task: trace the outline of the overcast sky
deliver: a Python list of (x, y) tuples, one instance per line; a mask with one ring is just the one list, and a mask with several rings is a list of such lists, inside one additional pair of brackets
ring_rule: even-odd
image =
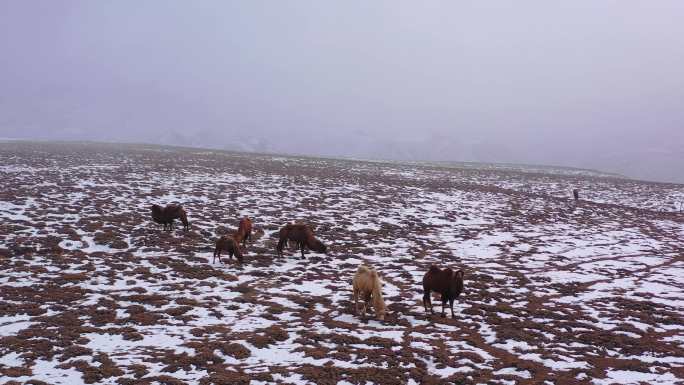
[(684, 1), (495, 1), (406, 1), (46, 1), (0, 0), (0, 137), (133, 141), (323, 155), (412, 159), (538, 163), (597, 168), (641, 178), (684, 181)]

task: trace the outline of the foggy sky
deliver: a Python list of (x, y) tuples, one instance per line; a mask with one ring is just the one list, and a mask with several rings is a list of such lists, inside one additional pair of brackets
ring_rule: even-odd
[(0, 0), (0, 137), (47, 139), (126, 141), (335, 156), (375, 158), (533, 163), (595, 168), (647, 179), (684, 182), (684, 5), (683, 1), (496, 1), (409, 1), (38, 1)]

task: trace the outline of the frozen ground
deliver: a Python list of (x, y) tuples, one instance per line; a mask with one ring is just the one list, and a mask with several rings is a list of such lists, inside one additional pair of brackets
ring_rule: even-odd
[[(684, 216), (672, 207), (684, 194), (684, 186), (646, 183), (579, 173), (554, 173), (546, 169), (460, 168), (250, 155), (146, 146), (0, 143), (0, 269), (0, 383), (70, 384), (85, 383), (127, 384), (350, 383), (615, 384), (676, 384), (684, 381)], [(432, 263), (465, 269), (465, 292), (457, 303), (455, 319), (426, 315), (420, 302), (422, 275)], [(384, 278), (389, 313), (384, 323), (351, 314), (351, 276), (360, 262), (375, 266)], [(285, 258), (275, 258), (276, 232), (283, 224), (297, 220), (313, 224), (319, 237), (329, 245), (330, 255), (309, 253), (304, 261), (291, 249)], [(242, 267), (233, 262), (211, 264), (212, 246), (217, 236), (235, 228), (240, 215), (253, 217), (256, 231)], [(163, 232), (149, 221), (149, 204), (181, 202), (190, 214), (191, 231)], [(588, 200), (573, 202), (567, 196), (578, 185)]]

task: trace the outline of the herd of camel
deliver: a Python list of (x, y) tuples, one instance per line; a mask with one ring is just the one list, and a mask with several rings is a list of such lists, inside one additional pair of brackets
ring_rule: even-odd
[[(434, 314), (431, 298), (431, 292), (436, 292), (441, 295), (442, 309), (441, 317), (445, 317), (445, 305), (449, 303), (452, 318), (454, 318), (453, 304), (463, 290), (463, 270), (455, 271), (448, 267), (442, 269), (432, 264), (422, 279), (423, 293), (423, 303), (426, 313)], [(361, 315), (365, 316), (372, 306), (378, 319), (383, 321), (387, 310), (382, 295), (382, 280), (374, 268), (361, 264), (358, 268), (353, 279), (353, 297), (355, 314), (359, 313), (358, 300), (363, 299)], [(279, 230), (279, 239), (276, 249), (278, 257), (282, 257), (285, 244), (292, 242), (300, 249), (303, 259), (305, 248), (320, 253), (327, 253), (327, 246), (316, 238), (312, 228), (305, 224), (287, 224)], [(234, 234), (221, 236), (216, 242), (212, 264), (218, 259), (221, 263), (221, 252), (227, 252), (231, 260), (234, 254), (238, 262), (242, 264), (243, 260), (242, 248), (246, 248), (247, 240), (251, 241), (252, 223), (251, 218), (245, 217), (239, 221), (238, 229)], [(164, 230), (172, 230), (174, 219), (179, 219), (183, 224), (185, 230), (190, 229), (185, 209), (180, 204), (171, 204), (164, 207), (157, 205), (151, 205), (152, 219), (157, 223), (162, 225)]]

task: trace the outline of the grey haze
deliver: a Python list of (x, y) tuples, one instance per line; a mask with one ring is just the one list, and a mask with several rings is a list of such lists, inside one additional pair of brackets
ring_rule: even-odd
[(549, 164), (601, 169), (643, 179), (684, 182), (684, 2), (678, 1), (280, 1), (22, 1), (0, 0), (0, 137), (57, 140), (98, 140), (190, 145), (245, 150), (388, 159), (474, 161)]

